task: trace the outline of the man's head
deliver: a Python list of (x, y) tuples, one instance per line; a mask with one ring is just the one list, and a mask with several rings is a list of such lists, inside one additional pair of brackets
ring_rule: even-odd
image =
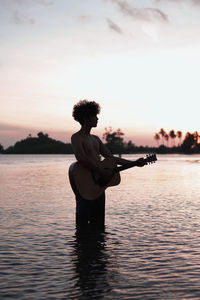
[(100, 113), (100, 105), (94, 101), (82, 100), (75, 105), (74, 105), (72, 114), (73, 118), (77, 121), (82, 125), (87, 120), (91, 121), (91, 123), (95, 124), (95, 120), (92, 119), (96, 118), (98, 120), (96, 117), (96, 115)]

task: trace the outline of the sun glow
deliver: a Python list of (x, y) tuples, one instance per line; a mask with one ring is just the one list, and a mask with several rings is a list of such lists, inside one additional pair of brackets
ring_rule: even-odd
[[(186, 14), (176, 6), (163, 5), (162, 9), (172, 22), (161, 22), (157, 9), (155, 15), (148, 15), (144, 19), (146, 1), (139, 1), (142, 14), (137, 14), (137, 20), (133, 20), (131, 14), (126, 16), (116, 11), (117, 5), (109, 8), (100, 1), (89, 1), (86, 11), (91, 12), (84, 15), (82, 5), (75, 5), (73, 1), (60, 0), (64, 9), (55, 1), (54, 5), (46, 7), (48, 13), (44, 15), (44, 6), (38, 7), (39, 1), (31, 1), (32, 7), (37, 4), (38, 13), (35, 24), (23, 22), (11, 23), (9, 18), (4, 14), (0, 21), (6, 26), (0, 26), (0, 36), (7, 36), (1, 46), (0, 83), (1, 99), (1, 108), (0, 113), (1, 125), (0, 138), (11, 128), (17, 132), (24, 128), (55, 132), (74, 131), (78, 126), (71, 117), (73, 104), (82, 99), (94, 100), (100, 103), (102, 109), (98, 127), (102, 132), (104, 127), (111, 126), (115, 129), (120, 128), (131, 139), (136, 143), (149, 144), (154, 143), (153, 135), (161, 128), (179, 130), (183, 132), (191, 132), (200, 131), (198, 114), (200, 94), (199, 83), (200, 71), (200, 57), (199, 18), (195, 9), (191, 9), (191, 15)], [(15, 1), (15, 5), (29, 15), (28, 8), (24, 1)], [(7, 6), (13, 11), (11, 0)], [(41, 20), (45, 21), (45, 26), (41, 26)], [(118, 26), (110, 26), (114, 21)], [(71, 14), (78, 17), (71, 18)]]

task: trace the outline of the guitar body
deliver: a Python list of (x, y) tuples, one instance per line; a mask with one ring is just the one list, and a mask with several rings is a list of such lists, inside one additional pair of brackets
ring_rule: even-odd
[[(118, 185), (120, 182), (120, 176), (119, 172), (114, 173), (114, 174), (110, 181), (108, 182), (101, 182), (99, 181), (100, 177), (98, 174), (85, 167), (79, 162), (75, 162), (70, 165), (69, 172), (69, 176), (70, 182), (72, 189), (75, 194), (76, 195), (80, 196), (84, 199), (88, 200), (92, 200), (96, 199), (104, 192), (107, 187)], [(117, 166), (115, 162), (112, 158), (106, 158), (108, 159), (104, 159), (101, 163), (103, 168), (115, 169)]]
[(153, 163), (158, 160), (155, 154), (149, 155), (145, 158), (141, 158), (138, 160), (132, 162), (128, 162), (128, 163), (118, 168), (113, 158), (108, 158), (104, 159), (101, 163), (103, 168), (108, 169), (113, 169), (113, 175), (111, 179), (107, 182), (96, 173), (85, 167), (79, 162), (75, 162), (70, 165), (69, 170), (69, 177), (71, 186), (73, 191), (76, 195), (81, 197), (87, 200), (92, 200), (96, 199), (104, 192), (106, 188), (120, 184), (120, 172), (129, 168), (137, 166), (142, 166)]

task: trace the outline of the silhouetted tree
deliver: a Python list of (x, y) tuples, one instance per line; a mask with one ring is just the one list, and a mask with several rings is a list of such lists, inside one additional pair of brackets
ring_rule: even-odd
[(194, 137), (195, 145), (197, 145), (199, 137), (199, 135), (197, 131), (196, 130), (193, 134)]
[(37, 133), (38, 138), (43, 138), (44, 135), (43, 132), (38, 132), (40, 133)]
[(154, 138), (156, 140), (158, 147), (159, 145), (159, 143), (160, 137), (158, 133), (155, 133)]
[(162, 154), (166, 154), (168, 152), (168, 148), (164, 145), (160, 145), (160, 147), (158, 149), (158, 153)]
[(159, 134), (161, 135), (162, 139), (162, 143), (164, 146), (164, 138), (166, 133), (164, 129), (162, 128), (161, 127)]
[(113, 131), (112, 127), (107, 128), (106, 126), (105, 131), (103, 135), (103, 138), (107, 143), (120, 144), (123, 142), (123, 138), (121, 137), (125, 134), (120, 130), (122, 129), (117, 129), (117, 131)]
[(103, 138), (106, 142), (108, 148), (114, 153), (121, 153), (122, 151), (123, 145), (124, 147), (123, 141), (123, 137), (121, 137), (125, 134), (120, 130), (122, 129), (117, 129), (117, 131), (113, 131), (112, 127), (107, 128), (106, 126), (105, 131), (103, 135)]
[(43, 132), (39, 132), (37, 135), (39, 139), (47, 139), (48, 138), (48, 134), (46, 133), (45, 135)]
[(4, 149), (2, 145), (0, 143), (0, 153), (3, 153), (4, 151)]
[(174, 131), (175, 130), (170, 130), (169, 135), (169, 136), (172, 140), (173, 141), (174, 139), (174, 147), (175, 145), (175, 141), (176, 135)]
[(192, 148), (194, 147), (196, 143), (194, 135), (189, 132), (187, 132), (185, 136), (185, 138), (182, 145), (182, 149), (184, 153), (192, 153)]
[(125, 144), (126, 152), (129, 153), (133, 153), (135, 151), (136, 147), (132, 142), (130, 139), (126, 145)]
[(39, 137), (32, 137), (28, 136), (27, 138), (22, 140), (15, 143), (15, 145), (10, 147), (4, 151), (4, 153), (11, 154), (63, 154), (72, 154), (73, 152), (72, 145), (70, 144), (66, 144), (60, 141), (55, 140), (49, 137), (48, 134), (44, 134), (43, 132), (40, 132), (36, 135)]
[(122, 129), (117, 129), (117, 131), (113, 131), (112, 128), (112, 127), (107, 128), (106, 126), (105, 131), (103, 135), (103, 140), (104, 138), (107, 144), (113, 143), (111, 144), (116, 144), (121, 145), (123, 142), (123, 138), (121, 137), (125, 134), (120, 130)]
[(169, 136), (166, 132), (164, 137), (167, 142), (167, 146), (168, 146)]
[(179, 145), (183, 144), (182, 143), (182, 132), (181, 131), (177, 131), (177, 133), (176, 134), (179, 140)]

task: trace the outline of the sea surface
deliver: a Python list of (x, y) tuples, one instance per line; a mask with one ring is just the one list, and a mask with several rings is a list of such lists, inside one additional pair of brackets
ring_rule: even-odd
[[(121, 184), (106, 191), (106, 227), (105, 232), (97, 232), (77, 233), (75, 229), (75, 203), (74, 196), (69, 184), (68, 175), (68, 167), (74, 160), (73, 155), (0, 155), (0, 299), (40, 300), (61, 299), (171, 299), (200, 299), (200, 155), (158, 155), (158, 161), (154, 164), (139, 168), (128, 169), (121, 174)], [(138, 159), (141, 155), (127, 155), (123, 158)]]

